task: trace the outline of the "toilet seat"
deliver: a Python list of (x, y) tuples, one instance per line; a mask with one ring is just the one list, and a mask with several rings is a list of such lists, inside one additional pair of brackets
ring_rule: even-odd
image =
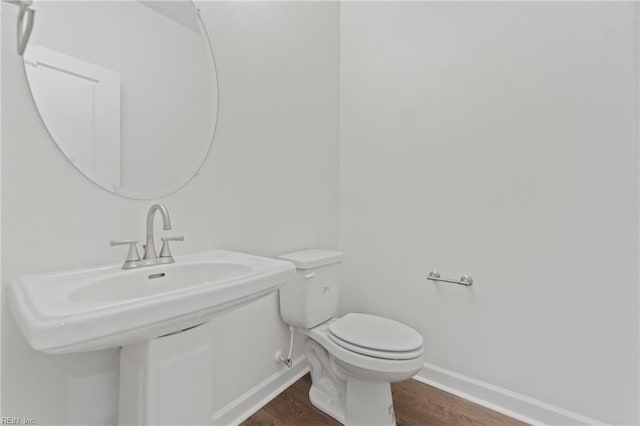
[(350, 313), (328, 326), (327, 335), (331, 341), (345, 349), (364, 355), (383, 359), (398, 360), (412, 359), (421, 356), (423, 352), (423, 340), (421, 335), (411, 328), (403, 324), (387, 318), (372, 315), (356, 313)]
[[(357, 371), (370, 377), (384, 378), (391, 382), (401, 380), (410, 377), (423, 367), (424, 357), (423, 352), (425, 347), (421, 346), (414, 351), (406, 351), (411, 352), (418, 356), (403, 359), (391, 357), (393, 351), (378, 351), (351, 344), (352, 348), (347, 348), (345, 342), (339, 343), (329, 330), (332, 325), (342, 320), (344, 318), (334, 318), (311, 329), (301, 331), (307, 336), (318, 343), (327, 350), (330, 355), (334, 357), (339, 364), (345, 366), (351, 371)], [(360, 353), (368, 350), (377, 356)], [(394, 380), (399, 377), (405, 377), (398, 380)]]
[(341, 347), (352, 352), (366, 356), (388, 360), (410, 360), (419, 357), (423, 354), (423, 348), (421, 347), (412, 351), (381, 351), (356, 345), (345, 341), (333, 335), (329, 332), (327, 335), (329, 339)]

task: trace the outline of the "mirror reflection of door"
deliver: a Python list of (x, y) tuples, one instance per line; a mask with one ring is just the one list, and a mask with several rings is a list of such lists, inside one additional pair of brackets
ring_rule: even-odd
[(42, 112), (42, 116), (49, 131), (69, 160), (93, 179), (99, 179), (101, 184), (110, 187), (119, 187), (120, 181), (120, 74), (105, 68), (41, 46), (31, 45), (24, 54), (25, 67), (35, 100)]
[(35, 0), (32, 6), (37, 16), (24, 59), (26, 74), (37, 109), (53, 140), (69, 160), (87, 177), (106, 190), (128, 198), (151, 199), (166, 196), (182, 187), (198, 172), (209, 152), (217, 120), (218, 96), (216, 72), (210, 43), (197, 9), (191, 1), (110, 1), (57, 1)]

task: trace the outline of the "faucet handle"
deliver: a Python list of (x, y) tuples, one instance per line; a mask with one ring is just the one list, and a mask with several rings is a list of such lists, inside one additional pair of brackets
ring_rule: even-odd
[(123, 265), (123, 269), (128, 269), (133, 268), (137, 266), (137, 262), (141, 260), (138, 252), (137, 247), (138, 240), (111, 240), (110, 244), (113, 246), (125, 245), (129, 245), (128, 253), (125, 261)]
[(180, 235), (181, 236), (161, 237), (162, 242), (162, 246), (159, 258), (164, 258), (171, 261), (169, 263), (173, 261), (173, 259), (169, 246), (169, 241), (184, 241), (184, 236)]

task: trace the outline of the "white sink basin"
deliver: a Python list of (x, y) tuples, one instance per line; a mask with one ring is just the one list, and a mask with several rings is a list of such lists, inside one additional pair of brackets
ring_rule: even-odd
[(172, 264), (168, 267), (156, 269), (152, 272), (144, 269), (126, 272), (118, 270), (90, 277), (81, 286), (70, 289), (67, 295), (68, 301), (80, 303), (89, 303), (96, 302), (100, 303), (119, 302), (151, 297), (160, 294), (171, 292), (179, 293), (190, 288), (205, 285), (217, 285), (237, 277), (251, 273), (252, 268), (244, 264), (209, 261), (192, 262), (186, 263)]
[(54, 273), (22, 276), (10, 285), (8, 294), (10, 310), (26, 339), (33, 348), (48, 353), (71, 353), (121, 346), (175, 332), (206, 322), (216, 312), (257, 299), (276, 290), (294, 276), (294, 266), (288, 262), (221, 250), (216, 250), (184, 256), (176, 256), (176, 263), (123, 271), (120, 264), (103, 267)]

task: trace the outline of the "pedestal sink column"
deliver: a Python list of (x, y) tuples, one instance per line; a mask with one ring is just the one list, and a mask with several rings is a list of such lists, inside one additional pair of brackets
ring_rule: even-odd
[(211, 424), (213, 404), (213, 336), (210, 323), (205, 324), (177, 333), (125, 346), (121, 349), (120, 366), (119, 425), (206, 425)]

